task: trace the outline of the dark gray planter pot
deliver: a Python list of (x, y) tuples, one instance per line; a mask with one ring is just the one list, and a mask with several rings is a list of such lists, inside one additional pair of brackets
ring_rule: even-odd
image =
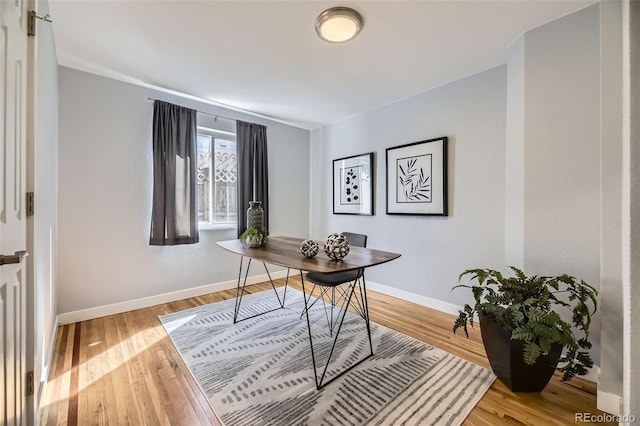
[(535, 364), (527, 365), (523, 359), (524, 342), (520, 340), (511, 340), (511, 332), (502, 328), (490, 317), (480, 315), (480, 324), (483, 343), (494, 374), (510, 389), (514, 392), (541, 392), (546, 386), (555, 372), (563, 347), (559, 343), (552, 344), (549, 354), (540, 356)]

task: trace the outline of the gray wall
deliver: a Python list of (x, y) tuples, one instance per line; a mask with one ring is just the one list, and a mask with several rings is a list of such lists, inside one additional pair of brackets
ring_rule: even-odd
[(524, 37), (521, 37), (513, 43), (508, 52), (507, 103), (507, 109), (505, 167), (505, 264), (524, 269), (524, 225), (525, 215), (524, 211), (525, 165), (525, 137), (524, 133), (525, 115), (525, 44)]
[(268, 129), (271, 216), (270, 231), (272, 235), (283, 234), (303, 237), (308, 234), (309, 200), (309, 131), (215, 107), (149, 89), (62, 67), (59, 72), (60, 101), (59, 106), (60, 121), (59, 262), (59, 311), (63, 313), (232, 280), (237, 276), (238, 258), (217, 247), (215, 241), (236, 238), (235, 229), (200, 231), (200, 244), (168, 247), (148, 246), (152, 184), (151, 133), (152, 105), (146, 98), (157, 98), (205, 111), (266, 125)]
[[(479, 267), (503, 268), (504, 255), (504, 232), (506, 77), (506, 66), (501, 66), (388, 106), (312, 131), (312, 192), (317, 195), (312, 199), (311, 228), (313, 237), (322, 238), (332, 232), (345, 230), (369, 234), (368, 246), (401, 253), (402, 258), (366, 272), (368, 280), (420, 295), (459, 305), (471, 301), (467, 291), (450, 292), (459, 274), (466, 268)], [(385, 148), (441, 136), (449, 136), (449, 217), (386, 215)], [(332, 159), (373, 151), (376, 155), (375, 192), (375, 216), (332, 215)]]
[(525, 154), (525, 239), (525, 268), (532, 273), (558, 274), (563, 273), (573, 274), (596, 286), (600, 278), (600, 171), (599, 158), (600, 154), (599, 41), (599, 21), (598, 4), (525, 33), (525, 123), (524, 132)]
[[(569, 273), (600, 289), (600, 91), (599, 10), (597, 4), (527, 32), (524, 36), (525, 61), (524, 72), (524, 245), (524, 266), (527, 273), (550, 275)], [(592, 353), (595, 363), (600, 364), (600, 317), (597, 313), (591, 328)]]

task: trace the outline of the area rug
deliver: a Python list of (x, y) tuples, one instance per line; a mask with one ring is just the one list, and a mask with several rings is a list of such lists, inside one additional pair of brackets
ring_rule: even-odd
[[(288, 289), (284, 308), (233, 324), (234, 299), (228, 300), (162, 316), (160, 320), (219, 419), (227, 426), (278, 425), (460, 425), (496, 378), (491, 371), (371, 321), (374, 356), (370, 358), (318, 391), (315, 386), (306, 318), (303, 314), (302, 292)], [(348, 312), (327, 373), (328, 378), (370, 353), (363, 317)], [(323, 304), (319, 301), (310, 310), (311, 326), (318, 363), (326, 363), (332, 336), (328, 333), (327, 316)], [(243, 297), (239, 318), (243, 318), (278, 307), (274, 292), (270, 290)]]

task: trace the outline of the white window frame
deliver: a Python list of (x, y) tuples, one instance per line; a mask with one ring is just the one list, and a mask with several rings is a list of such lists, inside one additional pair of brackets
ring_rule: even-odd
[[(235, 142), (237, 143), (236, 134), (232, 132), (224, 131), (202, 126), (197, 126), (197, 134), (209, 136), (215, 139), (217, 138)], [(237, 229), (237, 222), (202, 222), (198, 221), (198, 227), (199, 231), (214, 230), (228, 230)], [(214, 195), (215, 189), (215, 163), (215, 151), (211, 156), (211, 164), (210, 169), (213, 174), (210, 187), (210, 201), (213, 203), (215, 199)], [(213, 140), (210, 148), (214, 149), (215, 143)], [(210, 206), (210, 211), (214, 211), (213, 206)]]

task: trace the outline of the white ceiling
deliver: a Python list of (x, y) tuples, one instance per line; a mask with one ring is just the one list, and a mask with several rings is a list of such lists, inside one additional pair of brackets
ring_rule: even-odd
[[(249, 1), (51, 0), (51, 9), (58, 59), (61, 65), (115, 78), (171, 90), (277, 119), (311, 129), (358, 114), (505, 63), (507, 47), (523, 32), (594, 3), (590, 0), (520, 1), (365, 1)], [(325, 9), (336, 5), (352, 6), (364, 16), (364, 29), (355, 40), (344, 44), (327, 44), (317, 36), (314, 29), (315, 17)]]

